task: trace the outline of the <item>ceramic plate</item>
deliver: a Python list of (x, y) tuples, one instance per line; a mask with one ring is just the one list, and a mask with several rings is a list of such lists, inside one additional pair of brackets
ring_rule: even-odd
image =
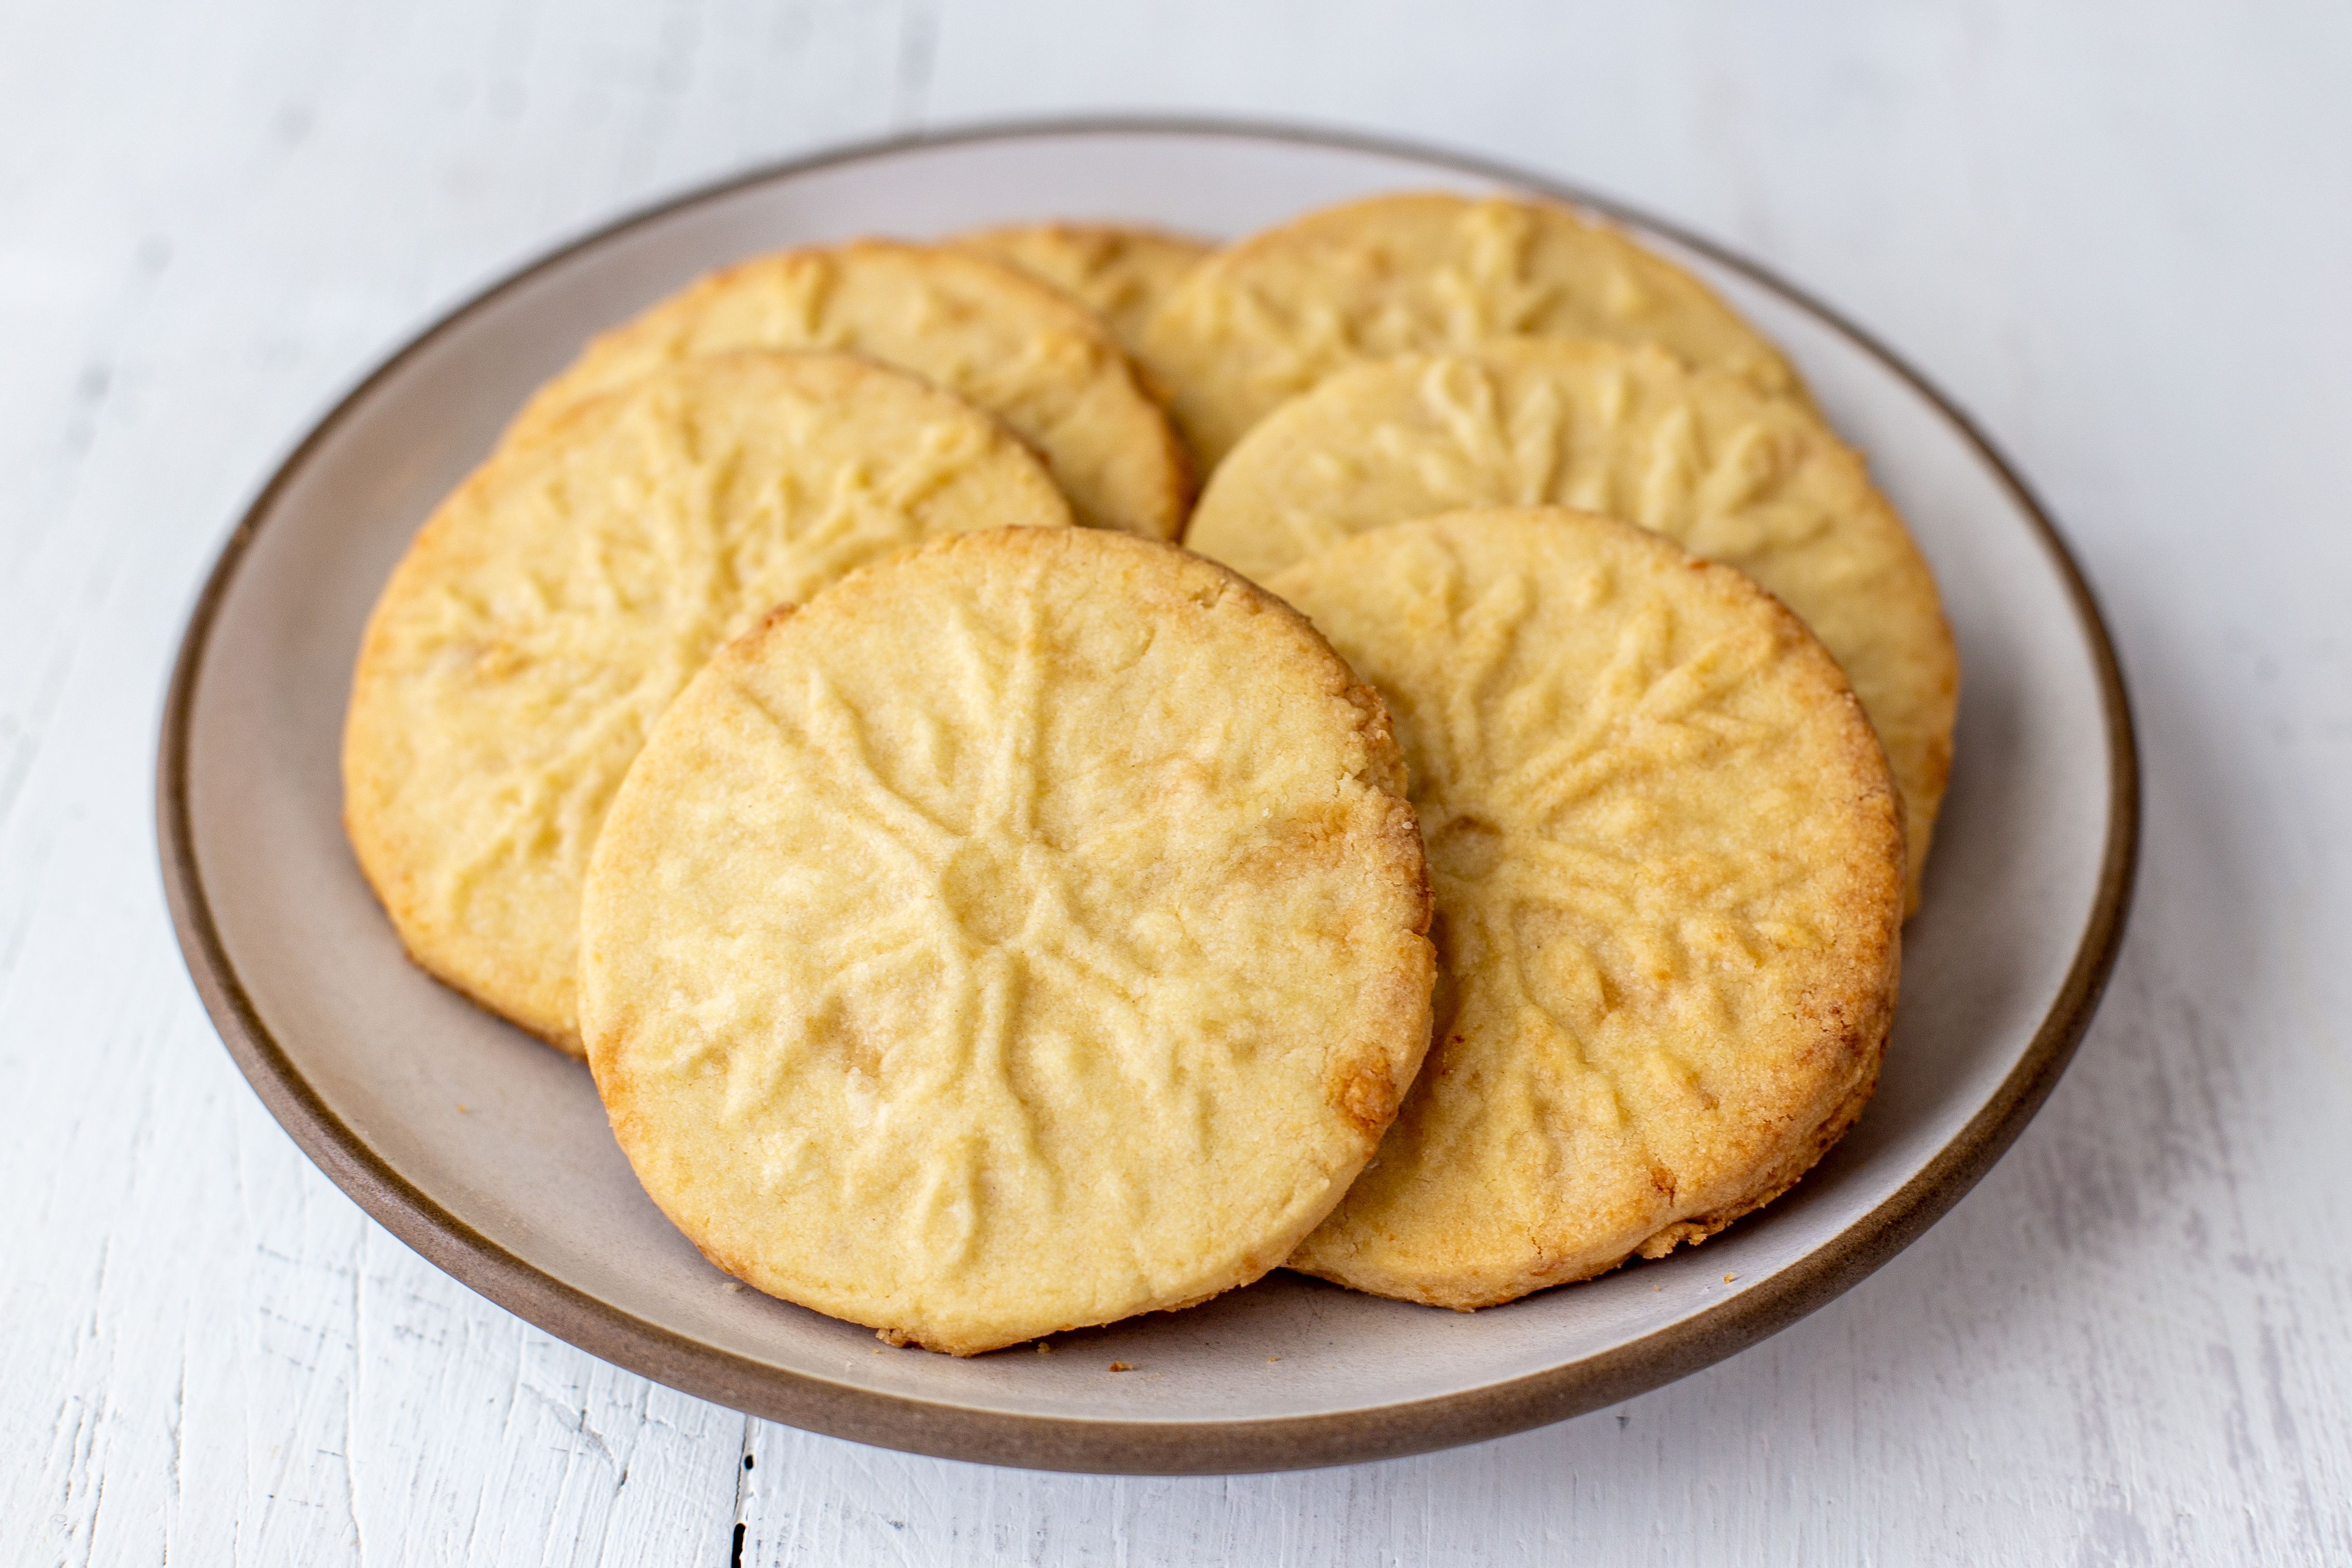
[[(2045, 1097), (2086, 1025), (2120, 933), (2136, 846), (2136, 763), (2126, 702), (2106, 635), (2061, 541), (2016, 478), (1943, 397), (1865, 335), (1753, 266), (1625, 209), (1521, 172), (1394, 144), (1212, 124), (1091, 123), (994, 129), (835, 152), (752, 174), (621, 221), (529, 267), (453, 312), (390, 358), (304, 437), (230, 538), (192, 616), (170, 693), (160, 752), (160, 837), (171, 905), (194, 979), (239, 1066), (295, 1141), (376, 1219), (456, 1278), (556, 1336), (680, 1389), (802, 1427), (925, 1453), (1029, 1467), (1145, 1472), (1255, 1470), (1357, 1461), (1494, 1436), (1618, 1401), (1734, 1352), (1819, 1306), (1894, 1255), (1983, 1174)], [(646, 1200), (609, 1134), (586, 1069), (478, 1010), (411, 967), (347, 851), (339, 819), (339, 731), (362, 619), (413, 532), (530, 390), (596, 331), (713, 266), (775, 247), (879, 232), (918, 236), (1042, 216), (1133, 218), (1210, 236), (1235, 236), (1312, 206), (1394, 187), (1533, 190), (1602, 211), (1702, 274), (1790, 352), (1833, 421), (1865, 451), (1937, 571), (1965, 662), (1957, 763), (1919, 917), (1907, 928), (1903, 997), (1877, 1097), (1857, 1127), (1795, 1192), (1698, 1248), (1471, 1316), (1385, 1301), (1282, 1273), (1198, 1309), (1058, 1337), (1052, 1355), (1020, 1350), (968, 1360), (878, 1347), (872, 1333), (730, 1285)]]

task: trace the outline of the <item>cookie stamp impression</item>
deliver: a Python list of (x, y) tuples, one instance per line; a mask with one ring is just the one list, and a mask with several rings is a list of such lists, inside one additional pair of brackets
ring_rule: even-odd
[(1315, 212), (1251, 237), (1213, 257), (1186, 278), (1146, 331), (1142, 358), (1171, 392), (1174, 412), (1196, 454), (1213, 467), (1258, 419), (1333, 372), (1363, 360), (1472, 347), (1499, 339), (1537, 336), (1657, 344), (1684, 361), (1742, 374), (1765, 391), (1797, 393), (1800, 383), (1778, 351), (1696, 278), (1609, 227), (1550, 203), (1429, 193), (1383, 196)]
[(1145, 392), (1109, 329), (1083, 305), (1021, 270), (956, 248), (873, 240), (758, 257), (709, 275), (591, 342), (577, 362), (534, 394), (507, 435), (508, 444), (526, 443), (571, 404), (682, 359), (744, 348), (851, 353), (919, 376), (997, 418), (1043, 457), (1081, 522), (1169, 541), (1178, 536), (1191, 499), (1190, 462), (1160, 405)]
[(1422, 846), (1384, 708), (1301, 616), (1227, 570), (1171, 547), (1097, 531), (1015, 530), (950, 539), (866, 569), (723, 649), (666, 714), (618, 795), (588, 871), (583, 920), (583, 1019), (590, 1062), (617, 1138), (651, 1197), (715, 1264), (768, 1293), (959, 1355), (1207, 1299), (1276, 1266), (1339, 1199), (1385, 1131), (1426, 1047), (1433, 967)]
[(1690, 371), (1654, 347), (1525, 339), (1457, 353), (1402, 358), (1341, 371), (1259, 423), (1219, 468), (1186, 534), (1186, 545), (1263, 582), (1318, 550), (1370, 528), (1474, 506), (1559, 504), (1635, 521), (1752, 577), (1798, 615), (1837, 658), (1878, 731), (1904, 799), (1913, 908), (1950, 767), (1958, 686), (1958, 661), (1932, 573), (1895, 510), (1870, 480), (1864, 463), (1807, 406), (1720, 370)]
[(1428, 845), (1441, 971), (1431, 1054), (1376, 1160), (1290, 1265), (1368, 1291), (1458, 1309), (1488, 1306), (1700, 1239), (1785, 1190), (1838, 1138), (1872, 1092), (1895, 997), (1903, 854), (1895, 796), (1876, 740), (1832, 658), (1794, 617), (1745, 578), (1628, 524), (1556, 508), (1463, 512), (1360, 534), (1274, 580), (1391, 702)]
[(990, 419), (908, 376), (844, 356), (743, 353), (672, 365), (621, 393), (577, 406), (527, 447), (506, 448), (467, 480), (430, 518), (384, 589), (364, 635), (344, 735), (345, 820), (358, 859), (411, 953), (428, 972), (575, 1055), (579, 882), (605, 808), (654, 721), (712, 650), (780, 602), (799, 600), (877, 555), (939, 535), (1016, 523), (1065, 528), (1070, 512), (1040, 463)]

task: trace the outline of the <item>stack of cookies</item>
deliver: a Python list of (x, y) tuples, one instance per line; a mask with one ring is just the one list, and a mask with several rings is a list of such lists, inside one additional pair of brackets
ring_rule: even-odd
[(1777, 350), (1688, 273), (1576, 213), (1535, 202), (1414, 194), (1318, 212), (1223, 249), (1143, 229), (1052, 225), (917, 244), (869, 241), (755, 258), (706, 279), (586, 345), (419, 532), (366, 630), (343, 756), (351, 841), (409, 952), (431, 973), (589, 1065), (619, 1142), (652, 1197), (716, 1266), (772, 1295), (958, 1355), (1200, 1301), (1285, 1265), (1376, 1294), (1462, 1309), (1490, 1306), (1699, 1240), (1789, 1188), (1849, 1126), (1873, 1091), (1949, 753), (1958, 666), (1931, 575), (1903, 524)]

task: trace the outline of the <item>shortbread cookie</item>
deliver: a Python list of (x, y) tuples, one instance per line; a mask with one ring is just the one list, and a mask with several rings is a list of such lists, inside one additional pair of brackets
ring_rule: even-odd
[(1720, 371), (1689, 371), (1658, 350), (1594, 342), (1521, 341), (1464, 353), (1402, 359), (1343, 370), (1259, 423), (1216, 471), (1185, 537), (1187, 545), (1261, 581), (1334, 542), (1370, 528), (1465, 507), (1558, 503), (1636, 521), (1751, 576), (1802, 618), (1839, 660), (1884, 742), (1905, 805), (1913, 906), (1949, 770), (1958, 682), (1958, 658), (1931, 572), (1894, 509), (1870, 481), (1864, 463), (1806, 405), (1759, 393), (1744, 379)]
[(1207, 242), (1149, 227), (1108, 224), (1048, 224), (984, 230), (956, 237), (950, 243), (1013, 266), (1061, 289), (1102, 317), (1130, 356), (1137, 354), (1146, 323), (1185, 276), (1215, 248)]
[(1290, 1265), (1375, 1293), (1462, 1309), (1492, 1305), (1704, 1237), (1786, 1190), (1842, 1134), (1873, 1090), (1895, 996), (1903, 854), (1895, 801), (1877, 741), (1830, 656), (1790, 614), (1744, 577), (1625, 523), (1552, 508), (1458, 513), (1361, 534), (1290, 569), (1274, 583), (1389, 700), (1428, 844), (1441, 970), (1433, 1050), (1378, 1158)]
[(1042, 455), (1082, 522), (1162, 540), (1178, 536), (1191, 497), (1190, 463), (1160, 405), (1146, 393), (1107, 326), (1060, 291), (1005, 265), (959, 250), (874, 240), (760, 257), (712, 274), (591, 343), (579, 360), (532, 396), (506, 438), (526, 443), (556, 414), (586, 395), (613, 389), (660, 366), (709, 353), (747, 348), (850, 352), (917, 374), (994, 416)]
[(580, 877), (609, 801), (654, 721), (715, 647), (780, 602), (799, 600), (875, 555), (937, 535), (1014, 523), (1067, 525), (1069, 511), (1041, 464), (990, 419), (913, 378), (849, 357), (751, 353), (703, 358), (657, 371), (623, 393), (585, 403), (485, 465), (439, 507), (391, 579), (366, 628), (343, 745), (347, 827), (361, 863), (415, 960), (435, 974), (562, 1048), (578, 1053), (574, 979)]
[(1380, 197), (1316, 212), (1220, 252), (1189, 276), (1146, 331), (1145, 352), (1196, 455), (1213, 466), (1257, 419), (1336, 370), (1368, 358), (1471, 347), (1502, 337), (1541, 336), (1657, 343), (1688, 363), (1733, 370), (1769, 391), (1794, 391), (1798, 380), (1778, 351), (1696, 278), (1616, 232), (1554, 204), (1422, 193)]
[(1344, 1193), (1388, 1125), (1426, 1046), (1433, 965), (1422, 847), (1383, 707), (1300, 616), (1223, 568), (1166, 545), (1076, 530), (1011, 531), (946, 541), (864, 571), (721, 651), (663, 719), (620, 792), (590, 865), (583, 917), (583, 1024), (590, 1060), (618, 1139), (651, 1196), (715, 1264), (772, 1295), (959, 1355), (1213, 1297), (1277, 1265)]

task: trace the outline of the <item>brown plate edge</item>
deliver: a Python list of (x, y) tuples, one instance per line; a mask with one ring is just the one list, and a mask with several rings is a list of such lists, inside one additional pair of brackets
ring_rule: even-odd
[[(326, 1175), (403, 1242), (482, 1296), (588, 1352), (698, 1396), (810, 1431), (936, 1457), (1043, 1469), (1133, 1474), (1210, 1474), (1303, 1468), (1399, 1457), (1496, 1437), (1585, 1413), (1685, 1376), (1769, 1336), (1839, 1295), (1893, 1257), (1957, 1203), (2003, 1153), (2047, 1098), (2085, 1033), (2117, 955), (2135, 883), (2139, 837), (2139, 770), (2133, 720), (2120, 662), (2089, 584), (2040, 501), (1970, 418), (1887, 346), (1839, 313), (1753, 262), (1624, 205), (1484, 157), (1355, 132), (1206, 118), (1089, 116), (999, 122), (850, 143), (704, 185), (595, 228), (517, 268), (439, 318), (350, 389), (279, 464), (229, 535), (189, 616), (163, 710), (157, 768), (158, 844), (166, 900), (191, 978), (232, 1057), (271, 1113)], [(1071, 134), (1214, 136), (1336, 148), (1432, 163), (1641, 225), (1717, 262), (1811, 311), (1895, 373), (1945, 416), (1998, 476), (2032, 524), (2065, 585), (2097, 668), (2111, 770), (2110, 823), (2094, 908), (2060, 993), (2026, 1052), (1990, 1100), (1916, 1176), (1824, 1247), (1719, 1306), (1604, 1353), (1505, 1383), (1401, 1405), (1265, 1421), (1155, 1423), (1021, 1415), (916, 1400), (782, 1370), (682, 1337), (551, 1278), (448, 1213), (365, 1144), (301, 1076), (261, 1021), (220, 938), (196, 864), (185, 774), (194, 695), (213, 623), (247, 549), (292, 476), (366, 394), (423, 348), (499, 296), (581, 250), (674, 212), (778, 178), (915, 148)]]

